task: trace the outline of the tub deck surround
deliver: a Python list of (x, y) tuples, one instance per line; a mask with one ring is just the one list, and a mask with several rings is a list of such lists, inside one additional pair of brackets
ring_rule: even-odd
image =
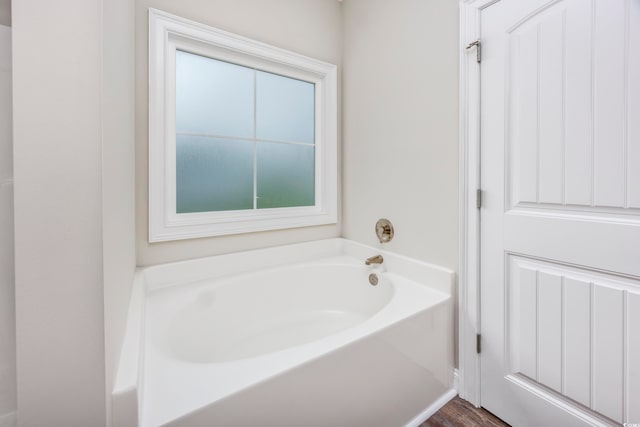
[[(332, 239), (182, 262), (140, 269), (136, 278), (118, 376), (113, 396), (115, 427), (144, 426), (263, 425), (381, 425), (419, 425), (420, 415), (435, 411), (434, 404), (443, 404), (442, 396), (451, 395), (453, 366), (453, 306), (451, 295), (454, 273), (441, 268), (342, 239)], [(385, 260), (382, 266), (364, 266), (364, 259), (380, 252)], [(380, 278), (378, 286), (371, 286), (367, 276), (374, 271)]]

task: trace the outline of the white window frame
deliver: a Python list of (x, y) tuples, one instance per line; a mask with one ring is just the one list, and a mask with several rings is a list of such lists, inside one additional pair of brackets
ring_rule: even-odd
[[(337, 223), (337, 67), (333, 65), (157, 10), (149, 8), (149, 241), (154, 242), (271, 230)], [(176, 214), (176, 134), (175, 111), (175, 50), (184, 51), (240, 65), (313, 83), (315, 87), (315, 206)]]

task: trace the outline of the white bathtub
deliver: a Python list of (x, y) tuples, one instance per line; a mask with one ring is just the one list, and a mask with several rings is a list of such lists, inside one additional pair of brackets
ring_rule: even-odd
[[(196, 426), (381, 426), (417, 426), (453, 396), (453, 306), (451, 295), (454, 273), (441, 268), (342, 239), (333, 239), (208, 258), (140, 269), (134, 284), (125, 339), (113, 397), (113, 421), (115, 427)], [(366, 267), (363, 259), (380, 253), (385, 257), (382, 266)], [(379, 278), (378, 286), (371, 286), (368, 277), (373, 271)]]

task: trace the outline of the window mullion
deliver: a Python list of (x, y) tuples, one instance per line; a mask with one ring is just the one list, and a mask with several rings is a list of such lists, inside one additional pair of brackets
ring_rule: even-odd
[(253, 202), (253, 209), (257, 211), (257, 202), (258, 198), (257, 193), (257, 71), (253, 68), (253, 90), (254, 94), (253, 105), (253, 189), (254, 193)]

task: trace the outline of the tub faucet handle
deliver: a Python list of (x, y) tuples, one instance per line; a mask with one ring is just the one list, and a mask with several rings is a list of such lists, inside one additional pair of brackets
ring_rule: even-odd
[(367, 265), (376, 264), (381, 264), (383, 263), (383, 259), (382, 255), (377, 255), (370, 257), (365, 260), (365, 264)]

